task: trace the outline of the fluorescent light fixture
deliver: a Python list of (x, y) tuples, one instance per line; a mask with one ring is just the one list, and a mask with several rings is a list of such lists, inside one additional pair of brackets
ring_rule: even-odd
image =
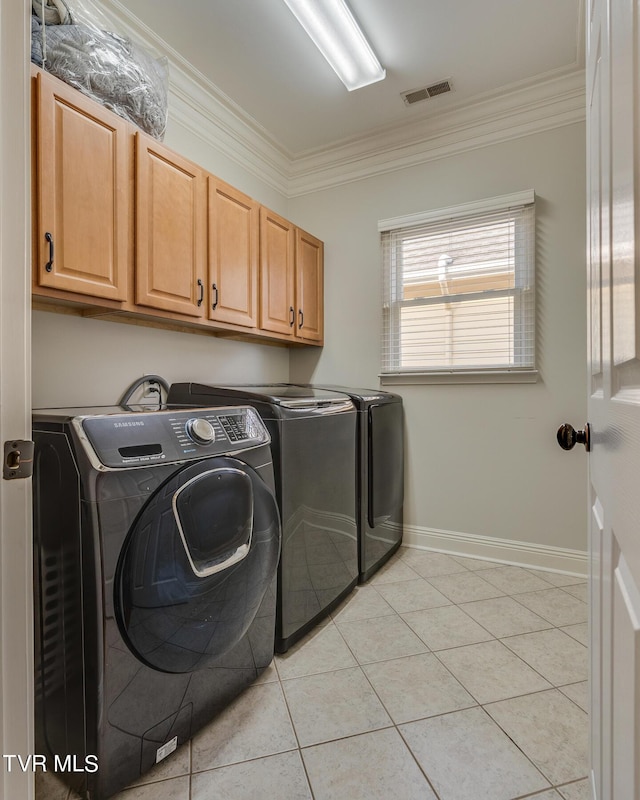
[(383, 80), (386, 74), (344, 0), (284, 0), (284, 1), (349, 91)]

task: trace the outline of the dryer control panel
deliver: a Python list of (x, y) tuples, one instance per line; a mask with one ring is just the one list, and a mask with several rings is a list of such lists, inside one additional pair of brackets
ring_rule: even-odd
[(255, 408), (239, 406), (235, 407), (172, 410), (119, 412), (93, 416), (81, 416), (73, 418), (73, 425), (90, 457), (105, 467), (114, 469), (184, 461), (235, 452), (270, 443), (269, 435)]

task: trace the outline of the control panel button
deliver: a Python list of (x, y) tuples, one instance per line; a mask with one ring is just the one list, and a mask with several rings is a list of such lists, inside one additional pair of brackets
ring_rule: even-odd
[(226, 434), (231, 442), (236, 442), (249, 439), (250, 435), (247, 430), (247, 422), (246, 415), (230, 415), (220, 416), (219, 419)]
[(198, 444), (212, 444), (215, 440), (215, 430), (209, 421), (203, 418), (191, 418), (187, 420), (185, 428), (187, 434), (191, 440)]

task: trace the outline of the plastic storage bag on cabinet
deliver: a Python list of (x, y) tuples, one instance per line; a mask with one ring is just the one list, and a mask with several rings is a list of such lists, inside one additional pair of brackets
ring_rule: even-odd
[(104, 29), (109, 26), (93, 6), (81, 0), (32, 0), (32, 19), (31, 60), (39, 66), (130, 121), (158, 140), (163, 140), (167, 119), (168, 97), (168, 63), (166, 58), (157, 58), (126, 37)]

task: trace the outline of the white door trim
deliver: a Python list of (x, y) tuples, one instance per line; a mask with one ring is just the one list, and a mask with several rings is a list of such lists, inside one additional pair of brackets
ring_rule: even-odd
[[(0, 2), (0, 392), (0, 445), (8, 438), (30, 438), (31, 420), (30, 247), (31, 214), (30, 207), (30, 107), (29, 74), (30, 51), (29, 2)], [(8, 481), (0, 479), (0, 720), (1, 754), (33, 754), (33, 685), (31, 481), (26, 479)], [(24, 773), (14, 766), (9, 772), (7, 759), (3, 758), (0, 797), (6, 800), (33, 800), (33, 773)]]

